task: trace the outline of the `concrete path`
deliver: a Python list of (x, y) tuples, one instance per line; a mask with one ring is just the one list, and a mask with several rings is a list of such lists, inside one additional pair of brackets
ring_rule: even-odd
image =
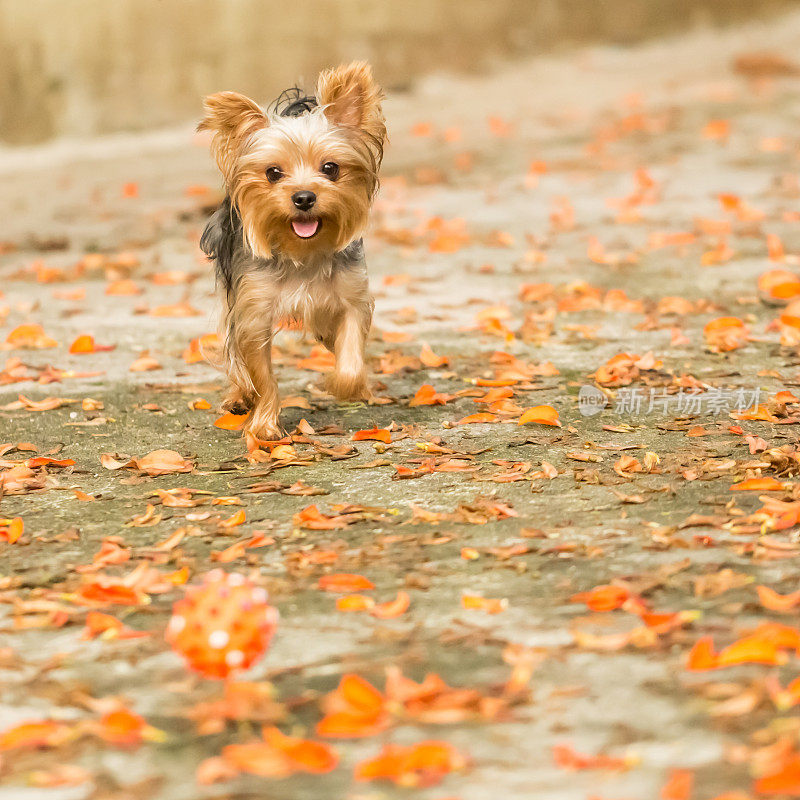
[[(192, 356), (190, 341), (214, 330), (213, 281), (196, 241), (217, 196), (217, 179), (201, 143), (186, 129), (0, 153), (0, 264), (5, 365), (0, 373), (3, 487), (0, 547), (0, 799), (125, 798), (546, 798), (550, 800), (699, 800), (800, 796), (790, 771), (800, 725), (787, 684), (797, 676), (796, 597), (798, 575), (797, 402), (798, 368), (798, 254), (798, 140), (800, 15), (769, 23), (620, 50), (597, 48), (516, 65), (470, 81), (436, 77), (386, 104), (392, 143), (367, 248), (377, 312), (370, 353), (377, 404), (338, 405), (320, 389), (326, 356), (293, 334), (281, 339), (276, 354), (292, 443), (249, 456), (239, 434), (213, 427), (223, 382), (212, 366)], [(173, 603), (208, 570), (220, 566), (264, 586), (282, 616), (268, 655), (241, 678), (259, 685), (227, 689), (191, 672), (163, 639)], [(379, 688), (380, 733), (354, 723), (357, 738), (331, 739), (341, 763), (328, 774), (272, 778), (236, 772), (222, 748), (255, 739), (265, 723), (314, 740), (324, 701), (348, 672)], [(456, 748), (440, 774), (397, 776), (400, 783), (355, 781), (354, 768), (389, 743), (407, 745), (437, 739)], [(361, 611), (337, 611), (337, 594), (319, 589), (321, 577), (360, 574), (372, 582)], [(429, 672), (470, 693), (456, 695), (438, 687), (410, 696), (385, 683), (396, 668), (418, 682)], [(153, 476), (144, 455), (175, 450), (187, 471)], [(111, 350), (71, 355), (67, 348), (83, 333)], [(124, 708), (142, 717), (125, 716), (123, 734), (106, 715)], [(351, 439), (368, 428), (391, 442)], [(27, 721), (48, 721), (40, 730), (14, 728)], [(125, 633), (97, 633), (121, 619)]]

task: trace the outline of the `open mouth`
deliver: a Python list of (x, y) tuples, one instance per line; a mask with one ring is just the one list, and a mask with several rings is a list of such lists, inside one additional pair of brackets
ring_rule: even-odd
[(317, 234), (321, 226), (321, 220), (317, 218), (307, 219), (302, 219), (298, 218), (291, 221), (291, 225), (293, 230), (297, 236), (304, 239), (308, 239)]

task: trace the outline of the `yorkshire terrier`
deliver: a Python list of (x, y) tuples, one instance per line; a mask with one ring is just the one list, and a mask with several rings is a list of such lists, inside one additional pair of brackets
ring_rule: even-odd
[(217, 283), (223, 298), (224, 365), (231, 383), (222, 409), (247, 415), (244, 432), (258, 439), (275, 440), (283, 435), (279, 421), (280, 401), (271, 361), (271, 347), (275, 332), (287, 319), (297, 320), (335, 355), (335, 368), (327, 382), (327, 389), (340, 400), (369, 398), (364, 353), (375, 303), (369, 293), (362, 237), (377, 188), (386, 130), (381, 104), (383, 96), (366, 62), (356, 62), (320, 73), (314, 96), (305, 96), (297, 89), (287, 90), (266, 111), (241, 93), (222, 92), (206, 97), (199, 131), (212, 131), (212, 152), (225, 181), (226, 198), (207, 224), (200, 247), (216, 264)]

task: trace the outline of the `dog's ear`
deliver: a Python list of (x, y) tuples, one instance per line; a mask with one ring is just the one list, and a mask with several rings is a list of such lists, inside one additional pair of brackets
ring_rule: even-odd
[(381, 108), (383, 93), (379, 86), (375, 83), (370, 65), (363, 61), (358, 61), (321, 72), (318, 80), (316, 94), (318, 102), (327, 118), (334, 124), (367, 134), (381, 150), (386, 136), (385, 122)]
[(234, 163), (239, 156), (246, 140), (256, 131), (267, 126), (268, 119), (264, 111), (253, 101), (241, 94), (227, 91), (207, 96), (204, 100), (204, 116), (198, 126), (197, 131), (213, 131), (212, 151), (219, 167), (227, 182)]

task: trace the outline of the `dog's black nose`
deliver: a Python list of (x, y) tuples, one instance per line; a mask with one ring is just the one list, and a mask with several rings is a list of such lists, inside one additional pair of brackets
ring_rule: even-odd
[(313, 207), (316, 201), (316, 195), (312, 192), (307, 190), (303, 190), (294, 193), (291, 198), (295, 207), (302, 211), (308, 211)]

